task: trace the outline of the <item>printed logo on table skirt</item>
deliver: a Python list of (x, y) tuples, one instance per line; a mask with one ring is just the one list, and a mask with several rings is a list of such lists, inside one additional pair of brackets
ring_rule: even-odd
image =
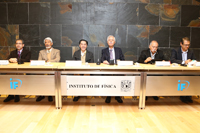
[(10, 84), (10, 88), (13, 89), (20, 88), (22, 84), (22, 80), (18, 79), (14, 79), (10, 78), (10, 82), (11, 80)]
[(189, 81), (183, 80), (178, 80), (178, 91), (183, 91), (184, 88), (185, 90), (189, 87), (190, 83)]
[(131, 83), (132, 85), (131, 80), (122, 80), (121, 83), (121, 91), (123, 92), (127, 92), (131, 91)]

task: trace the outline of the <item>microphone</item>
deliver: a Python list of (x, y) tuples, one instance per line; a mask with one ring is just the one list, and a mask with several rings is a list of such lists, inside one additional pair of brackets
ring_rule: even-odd
[(98, 50), (97, 48), (98, 52), (98, 58), (96, 64), (96, 65), (100, 65), (101, 63), (99, 57), (99, 43), (98, 46)]

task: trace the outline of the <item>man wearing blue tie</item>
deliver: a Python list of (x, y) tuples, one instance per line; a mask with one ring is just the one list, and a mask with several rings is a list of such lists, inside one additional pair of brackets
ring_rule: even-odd
[[(101, 62), (105, 64), (110, 64), (110, 60), (114, 60), (114, 63), (116, 63), (116, 60), (125, 60), (124, 57), (124, 56), (121, 49), (117, 47), (114, 47), (116, 40), (114, 36), (113, 35), (109, 35), (107, 38), (108, 47), (102, 50)], [(123, 103), (122, 99), (118, 96), (115, 97), (115, 98), (119, 103)], [(111, 98), (112, 97), (108, 96), (105, 101), (106, 103), (110, 103), (111, 99)]]

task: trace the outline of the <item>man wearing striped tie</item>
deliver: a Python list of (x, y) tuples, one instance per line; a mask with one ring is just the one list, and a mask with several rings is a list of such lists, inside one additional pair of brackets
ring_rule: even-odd
[[(110, 62), (110, 60), (114, 60), (115, 65), (116, 63), (116, 61), (119, 60), (125, 60), (121, 48), (115, 47), (114, 47), (116, 40), (114, 36), (113, 35), (109, 35), (107, 38), (108, 47), (102, 50), (101, 62), (105, 64), (109, 64)], [(123, 103), (122, 99), (118, 96), (117, 96), (114, 98), (118, 101), (116, 102)], [(110, 103), (111, 99), (111, 98), (112, 97), (108, 96), (105, 101), (106, 103)]]

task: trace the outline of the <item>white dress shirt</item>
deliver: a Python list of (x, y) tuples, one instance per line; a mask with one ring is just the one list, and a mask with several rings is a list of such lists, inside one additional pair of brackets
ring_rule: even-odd
[(183, 51), (181, 48), (182, 54), (182, 64), (185, 64), (185, 62), (187, 59), (187, 55), (188, 49), (187, 51)]

